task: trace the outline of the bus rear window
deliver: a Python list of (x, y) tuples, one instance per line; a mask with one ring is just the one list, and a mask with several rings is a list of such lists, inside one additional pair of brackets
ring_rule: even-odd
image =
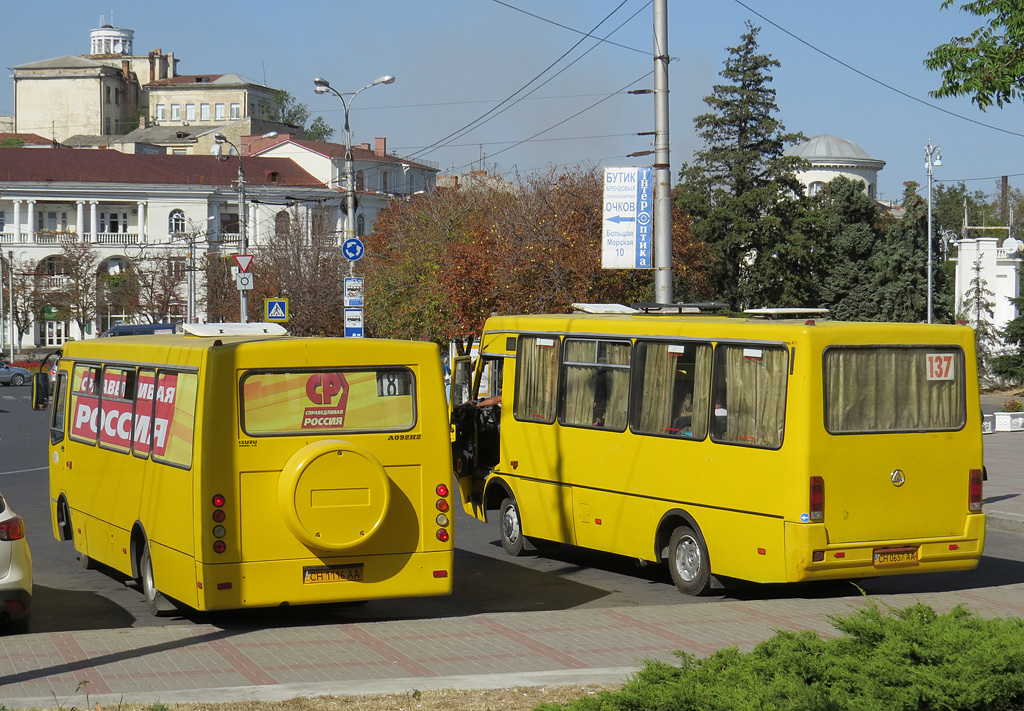
[(375, 370), (295, 371), (250, 371), (243, 376), (241, 386), (242, 429), (250, 436), (299, 434), (309, 435), (359, 431), (401, 431), (411, 429), (416, 420), (415, 387), (413, 372), (404, 368), (384, 368)]
[(826, 350), (823, 363), (824, 424), (827, 431), (834, 434), (957, 430), (964, 426), (966, 418), (964, 355), (960, 348), (928, 346), (873, 346), (869, 347), (833, 347)]

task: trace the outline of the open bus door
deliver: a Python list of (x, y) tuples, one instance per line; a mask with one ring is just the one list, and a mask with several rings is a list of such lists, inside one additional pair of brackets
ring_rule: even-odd
[(472, 360), (473, 337), (468, 337), (466, 341), (454, 340), (455, 351), (451, 359), (450, 415), (453, 465), (465, 512), (485, 521), (485, 513), (482, 507), (483, 484), (486, 471), (480, 472), (479, 451), (479, 411), (476, 406), (475, 399), (478, 376), (474, 371), (481, 362)]

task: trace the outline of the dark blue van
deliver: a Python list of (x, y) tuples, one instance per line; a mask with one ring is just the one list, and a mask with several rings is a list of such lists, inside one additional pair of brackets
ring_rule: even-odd
[(121, 324), (111, 327), (99, 337), (111, 337), (135, 335), (170, 334), (181, 332), (181, 328), (176, 324), (172, 323), (153, 323), (149, 324)]

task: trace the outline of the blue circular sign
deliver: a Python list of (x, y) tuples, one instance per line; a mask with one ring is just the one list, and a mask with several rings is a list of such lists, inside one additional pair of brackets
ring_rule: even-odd
[(343, 253), (345, 257), (351, 261), (359, 260), (364, 255), (364, 244), (357, 238), (350, 238), (343, 243)]

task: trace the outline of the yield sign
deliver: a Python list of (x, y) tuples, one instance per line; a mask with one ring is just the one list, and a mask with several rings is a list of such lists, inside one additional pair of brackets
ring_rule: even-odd
[(244, 273), (248, 272), (249, 267), (254, 257), (253, 255), (235, 255), (234, 257), (239, 267), (240, 271)]

